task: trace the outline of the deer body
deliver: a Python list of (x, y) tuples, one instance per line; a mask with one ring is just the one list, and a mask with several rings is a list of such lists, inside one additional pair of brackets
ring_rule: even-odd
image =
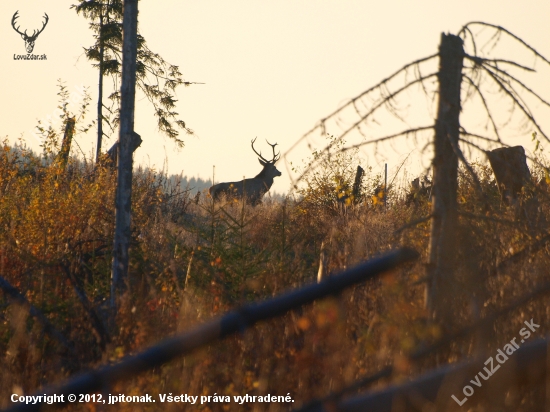
[(259, 163), (263, 166), (263, 170), (254, 178), (250, 178), (235, 182), (226, 182), (217, 184), (210, 187), (209, 192), (214, 201), (218, 201), (223, 196), (235, 199), (243, 198), (255, 206), (261, 202), (263, 197), (269, 190), (273, 184), (275, 177), (281, 176), (281, 172), (276, 168), (275, 164), (279, 157), (275, 153), (275, 148), (276, 144), (272, 145), (273, 151), (273, 159), (269, 161), (262, 157), (260, 153), (256, 152), (253, 145), (256, 139), (252, 140), (252, 148), (259, 157)]

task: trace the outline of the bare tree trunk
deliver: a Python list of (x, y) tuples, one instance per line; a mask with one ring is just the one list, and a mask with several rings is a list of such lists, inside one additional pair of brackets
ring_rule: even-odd
[(439, 86), (439, 99), (434, 142), (432, 219), (428, 272), (428, 281), (426, 299), (426, 306), (432, 318), (446, 326), (450, 325), (452, 321), (452, 311), (451, 300), (453, 296), (454, 276), (453, 272), (456, 249), (455, 239), (457, 234), (457, 182), (458, 160), (457, 156), (459, 131), (460, 95), (464, 51), (462, 41), (458, 36), (442, 33), (439, 53), (440, 63), (438, 76)]
[(116, 312), (116, 300), (117, 292), (125, 290), (127, 278), (129, 257), (128, 253), (131, 231), (131, 208), (132, 174), (133, 161), (132, 156), (132, 140), (140, 137), (133, 132), (134, 122), (136, 67), (137, 45), (137, 26), (138, 0), (124, 0), (123, 34), (123, 53), (121, 91), (120, 128), (118, 151), (118, 170), (117, 179), (115, 231), (112, 266), (111, 283), (111, 301), (112, 317)]
[(103, 25), (104, 19), (103, 10), (101, 10), (100, 20), (99, 35), (100, 48), (99, 51), (100, 56), (99, 67), (99, 83), (97, 111), (97, 118), (98, 132), (97, 141), (96, 160), (96, 164), (99, 163), (100, 159), (102, 144), (103, 130), (102, 125), (103, 117), (102, 113), (103, 105), (103, 84), (104, 56)]
[(64, 170), (68, 161), (72, 140), (74, 135), (75, 123), (75, 117), (67, 118), (61, 149), (57, 156), (57, 162), (60, 167)]

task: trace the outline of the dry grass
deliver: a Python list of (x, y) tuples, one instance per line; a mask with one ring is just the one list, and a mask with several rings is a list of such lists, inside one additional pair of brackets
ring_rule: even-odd
[[(394, 193), (387, 210), (367, 200), (343, 213), (298, 201), (268, 202), (255, 208), (238, 203), (215, 206), (204, 196), (195, 203), (181, 187), (168, 187), (164, 176), (140, 170), (135, 176), (133, 200), (133, 224), (129, 292), (123, 297), (111, 343), (102, 350), (88, 313), (74, 290), (80, 288), (101, 320), (105, 321), (109, 287), (113, 223), (114, 178), (108, 171), (95, 172), (88, 166), (72, 162), (68, 172), (42, 166), (28, 153), (16, 156), (6, 145), (0, 157), (0, 272), (74, 344), (74, 352), (67, 351), (36, 323), (25, 306), (14, 304), (4, 295), (0, 301), (0, 353), (3, 371), (0, 375), (0, 406), (5, 407), (12, 392), (31, 393), (43, 385), (58, 382), (75, 373), (140, 350), (168, 336), (252, 300), (263, 299), (316, 280), (321, 244), (325, 243), (329, 273), (334, 273), (402, 244), (413, 247), (423, 255), (416, 265), (407, 265), (375, 281), (348, 290), (343, 295), (318, 302), (224, 340), (111, 389), (110, 393), (140, 394), (243, 395), (292, 395), (294, 404), (212, 403), (201, 405), (163, 404), (162, 410), (240, 411), (245, 410), (288, 410), (342, 388), (393, 363), (397, 369), (392, 381), (415, 375), (433, 367), (469, 357), (476, 351), (494, 352), (518, 333), (523, 321), (532, 318), (542, 326), (536, 338), (545, 336), (549, 309), (544, 300), (536, 299), (507, 313), (482, 333), (457, 339), (421, 361), (413, 363), (404, 356), (417, 345), (437, 339), (442, 330), (426, 322), (423, 282), (429, 237), (429, 221), (398, 231), (406, 224), (429, 214), (428, 200), (422, 197), (413, 205), (405, 205), (405, 194)], [(459, 201), (463, 216), (457, 238), (462, 247), (457, 252), (456, 273), (455, 324), (446, 326), (456, 329), (505, 306), (549, 279), (549, 253), (545, 245), (495, 274), (496, 265), (545, 236), (549, 212), (548, 190), (539, 187), (540, 209), (535, 217), (523, 217), (501, 205), (492, 177), (484, 166), (475, 166), (486, 196), (480, 197), (467, 174), (461, 174)], [(502, 410), (530, 410), (537, 389), (509, 397)], [(159, 410), (158, 404), (124, 404), (116, 410)], [(80, 411), (94, 408), (81, 405)]]

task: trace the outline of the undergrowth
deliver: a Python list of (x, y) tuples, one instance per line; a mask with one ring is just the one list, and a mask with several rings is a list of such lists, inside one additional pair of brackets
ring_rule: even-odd
[[(481, 334), (465, 335), (415, 363), (405, 356), (416, 346), (439, 339), (442, 329), (429, 323), (424, 308), (424, 287), (429, 238), (430, 197), (393, 192), (386, 208), (367, 194), (356, 204), (337, 209), (326, 187), (309, 187), (300, 198), (286, 198), (283, 202), (268, 201), (254, 208), (239, 202), (216, 205), (206, 196), (190, 197), (188, 189), (151, 170), (136, 170), (133, 183), (131, 243), (128, 292), (121, 299), (115, 327), (107, 327), (114, 214), (115, 177), (111, 170), (72, 160), (65, 171), (55, 164), (45, 165), (26, 150), (14, 150), (4, 143), (0, 155), (0, 275), (22, 294), (27, 303), (0, 294), (0, 351), (3, 371), (0, 375), (0, 406), (6, 407), (12, 393), (29, 393), (77, 373), (123, 357), (248, 302), (260, 300), (316, 281), (322, 244), (330, 275), (399, 246), (409, 246), (422, 253), (418, 263), (405, 265), (378, 279), (352, 288), (340, 296), (326, 299), (255, 327), (111, 388), (110, 393), (140, 394), (243, 395), (291, 395), (294, 404), (270, 404), (269, 410), (288, 410), (346, 387), (362, 376), (372, 374), (392, 363), (396, 368), (393, 381), (418, 374), (433, 367), (466, 358), (478, 350), (493, 351), (516, 334), (524, 320), (534, 319), (546, 331), (549, 307), (538, 299), (506, 313)], [(549, 254), (545, 245), (497, 271), (498, 265), (546, 236), (548, 216), (548, 188), (533, 178), (539, 205), (535, 216), (524, 216), (503, 205), (489, 167), (474, 163), (479, 186), (467, 171), (460, 172), (459, 186), (460, 228), (455, 235), (462, 246), (458, 253), (455, 323), (447, 326), (458, 329), (509, 304), (548, 279)], [(164, 405), (167, 409), (215, 411), (267, 410), (261, 404), (211, 403), (200, 405)], [(70, 345), (64, 345), (32, 315), (31, 304)], [(117, 410), (156, 410), (155, 404), (119, 404)], [(367, 183), (374, 188), (379, 178), (367, 175)], [(528, 401), (521, 397), (515, 399), (517, 410)]]

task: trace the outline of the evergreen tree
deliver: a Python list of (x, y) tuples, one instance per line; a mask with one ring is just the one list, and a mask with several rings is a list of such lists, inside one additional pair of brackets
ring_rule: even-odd
[[(121, 73), (122, 51), (122, 32), (123, 0), (81, 0), (79, 4), (70, 6), (79, 14), (90, 20), (90, 27), (95, 34), (95, 43), (88, 48), (84, 48), (85, 55), (99, 70), (98, 117), (98, 129), (97, 160), (101, 151), (102, 138), (107, 135), (103, 130), (103, 120), (107, 123), (112, 131), (119, 121), (120, 92), (119, 87)], [(149, 49), (144, 38), (138, 32), (137, 47), (137, 86), (145, 95), (153, 106), (159, 130), (172, 139), (182, 148), (185, 142), (179, 137), (180, 129), (191, 135), (192, 130), (187, 127), (185, 123), (174, 110), (176, 101), (174, 97), (176, 87), (180, 85), (188, 86), (193, 83), (184, 81), (178, 67), (167, 62), (158, 54)], [(103, 94), (103, 76), (111, 76), (114, 85), (113, 92), (107, 97), (111, 102), (110, 107), (105, 104)], [(107, 110), (108, 114), (104, 114), (103, 108)]]

